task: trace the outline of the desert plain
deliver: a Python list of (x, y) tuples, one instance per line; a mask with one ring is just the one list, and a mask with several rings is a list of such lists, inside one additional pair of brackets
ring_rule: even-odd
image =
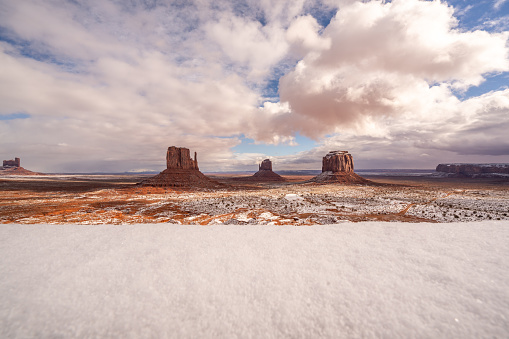
[(365, 184), (318, 184), (307, 181), (313, 176), (299, 175), (285, 175), (286, 182), (253, 182), (231, 174), (216, 174), (208, 176), (221, 184), (218, 188), (176, 188), (144, 187), (137, 185), (150, 175), (88, 175), (5, 176), (0, 178), (0, 223), (99, 224), (163, 223), (208, 225), (221, 224), (315, 225), (365, 221), (434, 222), (457, 222), (495, 220), (509, 220), (509, 180), (493, 178), (448, 178), (426, 175), (419, 176), (363, 175), (370, 182)]

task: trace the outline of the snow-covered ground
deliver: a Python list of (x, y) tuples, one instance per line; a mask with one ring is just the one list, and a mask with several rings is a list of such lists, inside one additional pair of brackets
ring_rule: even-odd
[[(0, 338), (384, 338), (508, 338), (509, 331), (509, 221), (484, 221), (477, 223), (346, 223), (331, 225), (302, 226), (238, 225), (188, 226), (169, 224), (103, 225), (31, 225), (7, 224), (0, 227)], [(287, 201), (299, 201), (298, 197), (286, 195)]]

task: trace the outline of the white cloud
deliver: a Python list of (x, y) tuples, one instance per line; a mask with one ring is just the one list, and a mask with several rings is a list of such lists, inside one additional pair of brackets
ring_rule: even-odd
[(268, 75), (274, 65), (280, 61), (287, 53), (288, 45), (285, 39), (284, 32), (279, 26), (263, 26), (260, 22), (234, 16), (232, 17), (224, 15), (218, 22), (209, 23), (205, 28), (210, 38), (214, 41), (218, 43), (225, 55), (229, 57), (232, 61), (248, 68), (248, 76), (257, 80)]
[[(409, 132), (409, 142), (415, 143), (422, 135), (438, 133), (437, 122), (449, 121), (448, 129), (455, 133), (461, 122), (470, 119), (469, 114), (488, 114), (467, 109), (474, 101), (461, 102), (453, 95), (452, 91), (480, 84), (487, 74), (509, 70), (507, 41), (508, 33), (489, 33), (481, 31), (468, 32), (455, 29), (456, 22), (453, 9), (444, 3), (412, 0), (406, 1), (354, 3), (350, 6), (343, 6), (319, 39), (331, 39), (330, 48), (309, 52), (297, 66), (280, 80), (280, 91), (281, 101), (289, 104), (289, 109), (277, 115), (265, 115), (271, 120), (259, 132), (257, 137), (269, 140), (271, 132), (279, 132), (285, 136), (297, 131), (307, 136), (318, 139), (327, 134), (347, 133), (352, 137), (367, 136), (391, 140), (396, 147), (395, 139), (405, 131)], [(493, 133), (503, 138), (501, 129), (493, 129)], [(420, 132), (413, 134), (412, 129)]]
[[(118, 171), (135, 162), (148, 160), (156, 166), (164, 161), (165, 146), (176, 145), (188, 147), (199, 152), (202, 166), (232, 157), (230, 149), (238, 143), (237, 137), (221, 138), (242, 134), (244, 119), (251, 114), (259, 102), (259, 95), (247, 86), (244, 78), (214, 62), (219, 57), (212, 52), (195, 55), (188, 50), (204, 51), (195, 32), (189, 34), (190, 41), (163, 41), (164, 49), (155, 44), (145, 49), (147, 41), (141, 41), (146, 29), (141, 22), (146, 22), (152, 28), (156, 26), (150, 19), (156, 20), (165, 9), (159, 9), (152, 12), (126, 12), (110, 3), (96, 3), (84, 9), (79, 6), (71, 7), (58, 3), (38, 2), (32, 6), (22, 3), (7, 6), (14, 17), (4, 22), (17, 39), (25, 39), (31, 46), (30, 55), (22, 55), (17, 47), (2, 41), (0, 57), (3, 66), (0, 84), (1, 112), (27, 112), (32, 118), (1, 123), (0, 130), (1, 139), (10, 141), (3, 151), (7, 153), (22, 153), (26, 166), (33, 165), (33, 169), (55, 171), (61, 168), (72, 171), (93, 170), (93, 165)], [(100, 13), (113, 21), (102, 27), (104, 18), (97, 18), (92, 13), (95, 7), (106, 11)], [(27, 23), (27, 27), (23, 27), (23, 18), (29, 19), (38, 13), (44, 17)], [(63, 60), (75, 65), (70, 71), (59, 63)], [(49, 59), (38, 54), (45, 51), (53, 53)], [(82, 24), (95, 18), (97, 22)], [(121, 23), (126, 16), (128, 24)], [(57, 145), (66, 144), (65, 150)], [(175, 26), (163, 29), (176, 30)], [(115, 19), (114, 12), (121, 18)]]
[(495, 10), (499, 10), (508, 0), (495, 0), (493, 6)]
[(305, 16), (300, 16), (293, 21), (286, 32), (287, 39), (297, 54), (303, 56), (311, 51), (318, 50), (318, 51), (322, 50), (329, 49), (331, 44), (330, 38), (324, 38), (319, 35), (319, 32), (322, 28), (312, 16), (307, 15)]

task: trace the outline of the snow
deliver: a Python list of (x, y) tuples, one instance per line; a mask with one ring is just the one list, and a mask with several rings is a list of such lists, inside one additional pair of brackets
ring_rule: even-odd
[(349, 223), (303, 227), (255, 225), (236, 225), (190, 226), (167, 224), (103, 225), (31, 225), (7, 224), (0, 227), (0, 338), (94, 337), (109, 338), (355, 338), (507, 338), (509, 333), (509, 221), (484, 221), (477, 223), (420, 224), (400, 223)]
[(300, 196), (297, 194), (286, 194), (285, 197), (286, 200), (291, 201), (303, 201), (304, 199)]

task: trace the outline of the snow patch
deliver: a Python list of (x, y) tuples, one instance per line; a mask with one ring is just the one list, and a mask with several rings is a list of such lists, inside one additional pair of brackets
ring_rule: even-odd
[(29, 225), (9, 224), (0, 226), (0, 338), (57, 337), (145, 338), (152, 337), (198, 338), (202, 337), (325, 338), (505, 338), (509, 332), (509, 245), (509, 221), (485, 221), (480, 223), (419, 224), (405, 223), (354, 223), (307, 227), (235, 225), (200, 226), (163, 224), (109, 225)]

